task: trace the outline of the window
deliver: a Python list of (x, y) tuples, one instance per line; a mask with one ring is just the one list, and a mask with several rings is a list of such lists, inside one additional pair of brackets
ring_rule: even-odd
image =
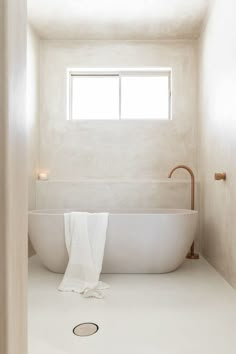
[(106, 71), (108, 72), (77, 72), (74, 70), (68, 70), (68, 119), (77, 120), (147, 120), (170, 119), (171, 113), (171, 70), (155, 71), (143, 71), (139, 70), (131, 71), (124, 71), (120, 70), (116, 72)]
[(100, 75), (92, 76), (73, 75), (71, 78), (71, 115), (72, 119), (119, 119), (119, 77), (107, 75), (101, 76)]

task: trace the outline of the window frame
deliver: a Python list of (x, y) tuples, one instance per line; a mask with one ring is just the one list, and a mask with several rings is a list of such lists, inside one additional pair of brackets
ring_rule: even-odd
[[(156, 122), (161, 121), (168, 121), (172, 120), (172, 68), (158, 68), (146, 69), (140, 68), (132, 69), (126, 68), (128, 69), (80, 69), (68, 68), (67, 71), (67, 120), (72, 121), (122, 121), (141, 121), (139, 122), (154, 121)], [(115, 76), (119, 78), (119, 110), (118, 119), (114, 118), (108, 119), (88, 119), (84, 118), (74, 119), (72, 117), (72, 85), (73, 77), (77, 77), (79, 76), (98, 76), (100, 77)], [(143, 77), (152, 76), (166, 76), (168, 79), (168, 118), (132, 118), (134, 119), (121, 117), (121, 78), (125, 76), (131, 76), (136, 77), (145, 76)]]

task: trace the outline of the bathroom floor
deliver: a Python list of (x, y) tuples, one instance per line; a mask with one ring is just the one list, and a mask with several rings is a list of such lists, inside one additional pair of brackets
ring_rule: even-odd
[[(62, 275), (49, 272), (40, 264), (37, 255), (29, 259), (29, 354), (166, 354), (236, 354), (236, 293), (212, 267), (202, 258), (198, 261), (192, 261), (186, 260), (184, 264), (177, 272), (161, 275), (102, 275), (102, 279), (112, 286), (107, 290), (105, 299), (86, 299), (75, 293), (64, 293), (57, 291)], [(84, 322), (95, 322), (99, 327), (99, 331), (94, 335), (87, 337), (76, 337), (71, 330), (78, 324)]]

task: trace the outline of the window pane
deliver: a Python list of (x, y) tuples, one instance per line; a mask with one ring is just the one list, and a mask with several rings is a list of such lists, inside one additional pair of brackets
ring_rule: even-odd
[(72, 119), (119, 119), (119, 76), (72, 76), (72, 86), (71, 109)]
[(121, 79), (121, 115), (123, 119), (169, 119), (169, 79), (168, 75), (164, 76), (123, 76)]

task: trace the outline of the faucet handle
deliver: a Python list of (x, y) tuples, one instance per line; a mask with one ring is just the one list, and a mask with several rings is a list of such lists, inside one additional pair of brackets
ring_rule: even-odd
[(215, 180), (226, 180), (226, 173), (224, 172), (222, 173), (215, 173)]

